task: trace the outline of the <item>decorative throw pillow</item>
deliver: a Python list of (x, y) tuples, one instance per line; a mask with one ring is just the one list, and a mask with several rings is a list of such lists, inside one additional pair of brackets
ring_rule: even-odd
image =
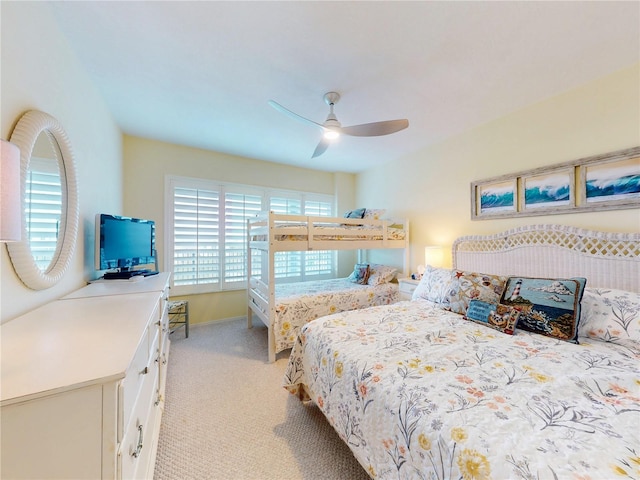
[(359, 209), (351, 210), (344, 213), (343, 217), (346, 218), (364, 218), (366, 210), (365, 208), (361, 208)]
[(611, 289), (603, 289), (587, 288), (582, 299), (582, 313), (579, 330), (580, 336), (611, 343), (622, 344), (634, 349), (640, 348), (640, 293)]
[(365, 213), (363, 218), (366, 218), (378, 220), (386, 213), (386, 209), (366, 209)]
[(486, 302), (474, 299), (470, 301), (464, 318), (471, 321), (482, 324), (500, 331), (506, 334), (513, 335), (520, 315), (520, 311), (513, 307), (495, 303)]
[(580, 305), (587, 279), (579, 277), (568, 279), (557, 279), (514, 277), (510, 277), (501, 298), (500, 303), (518, 308), (521, 312), (517, 328), (578, 344), (578, 327), (580, 319)]
[(355, 264), (354, 271), (347, 278), (350, 282), (365, 285), (367, 284), (370, 274), (370, 268), (369, 264), (363, 264), (357, 263), (359, 264)]
[(498, 303), (508, 277), (504, 276), (486, 274), (474, 272), (466, 272), (458, 270), (452, 270), (452, 284), (447, 302), (451, 311), (462, 315), (466, 314), (470, 301), (475, 299), (494, 304)]
[(453, 286), (452, 277), (452, 271), (449, 269), (432, 267), (428, 264), (421, 279), (412, 296), (412, 300), (421, 299), (427, 300), (435, 304), (439, 307), (445, 309), (449, 309), (449, 299), (451, 295)]
[(390, 282), (394, 279), (397, 272), (397, 269), (393, 267), (377, 264), (370, 264), (370, 274), (367, 283), (372, 286)]

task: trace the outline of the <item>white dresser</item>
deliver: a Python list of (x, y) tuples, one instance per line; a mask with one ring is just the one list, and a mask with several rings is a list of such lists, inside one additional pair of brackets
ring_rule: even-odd
[(93, 283), (61, 299), (45, 305), (0, 326), (1, 352), (0, 372), (1, 470), (2, 478), (21, 479), (25, 478), (108, 479), (152, 478), (163, 406), (167, 363), (169, 350), (167, 309), (169, 274), (162, 273), (136, 282), (118, 280)]

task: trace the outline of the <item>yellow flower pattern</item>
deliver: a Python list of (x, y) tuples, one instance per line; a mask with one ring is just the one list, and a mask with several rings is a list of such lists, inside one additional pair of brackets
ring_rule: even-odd
[(457, 463), (459, 467), (463, 480), (489, 480), (491, 477), (491, 471), (489, 463), (485, 456), (472, 449), (463, 449), (457, 459)]

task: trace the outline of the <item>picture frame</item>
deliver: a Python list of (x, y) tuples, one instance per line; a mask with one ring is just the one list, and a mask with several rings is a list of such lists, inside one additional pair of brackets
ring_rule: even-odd
[(492, 180), (487, 182), (479, 182), (472, 187), (474, 191), (472, 192), (474, 205), (478, 216), (489, 217), (509, 216), (517, 211), (517, 184), (515, 179), (509, 178)]
[(534, 211), (538, 213), (547, 213), (554, 210), (564, 210), (575, 207), (575, 192), (576, 188), (575, 177), (575, 169), (562, 167), (558, 169), (551, 169), (536, 174), (520, 176), (521, 187), (519, 189), (519, 201), (523, 211)]
[(478, 220), (524, 216), (534, 216), (636, 208), (640, 208), (640, 145), (631, 148), (579, 159), (550, 166), (533, 169), (471, 182), (471, 220)]
[(619, 208), (625, 206), (640, 206), (640, 153), (637, 157), (627, 158), (618, 158), (588, 163), (580, 167), (580, 183), (583, 187), (581, 203), (595, 210), (604, 209), (610, 207)]

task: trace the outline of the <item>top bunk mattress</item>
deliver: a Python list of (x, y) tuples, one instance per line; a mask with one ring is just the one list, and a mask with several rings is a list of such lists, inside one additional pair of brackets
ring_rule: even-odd
[(372, 219), (366, 218), (319, 217), (294, 215), (283, 215), (266, 212), (249, 221), (249, 234), (250, 240), (256, 242), (273, 240), (278, 241), (323, 241), (328, 240), (351, 241), (374, 241), (389, 240), (402, 241), (408, 238), (406, 221)]
[[(334, 240), (347, 241), (351, 240), (355, 241), (364, 240), (384, 240), (382, 226), (356, 225), (327, 224), (313, 227), (314, 231), (314, 239), (319, 240)], [(286, 225), (275, 225), (276, 231), (273, 238), (279, 241), (308, 241), (309, 235), (306, 224)], [(404, 240), (406, 237), (405, 229), (401, 228), (387, 227), (387, 239), (396, 240)], [(268, 240), (268, 235), (265, 233), (251, 237), (255, 240), (260, 241), (264, 241)], [(292, 233), (292, 229), (299, 229), (298, 232)]]

